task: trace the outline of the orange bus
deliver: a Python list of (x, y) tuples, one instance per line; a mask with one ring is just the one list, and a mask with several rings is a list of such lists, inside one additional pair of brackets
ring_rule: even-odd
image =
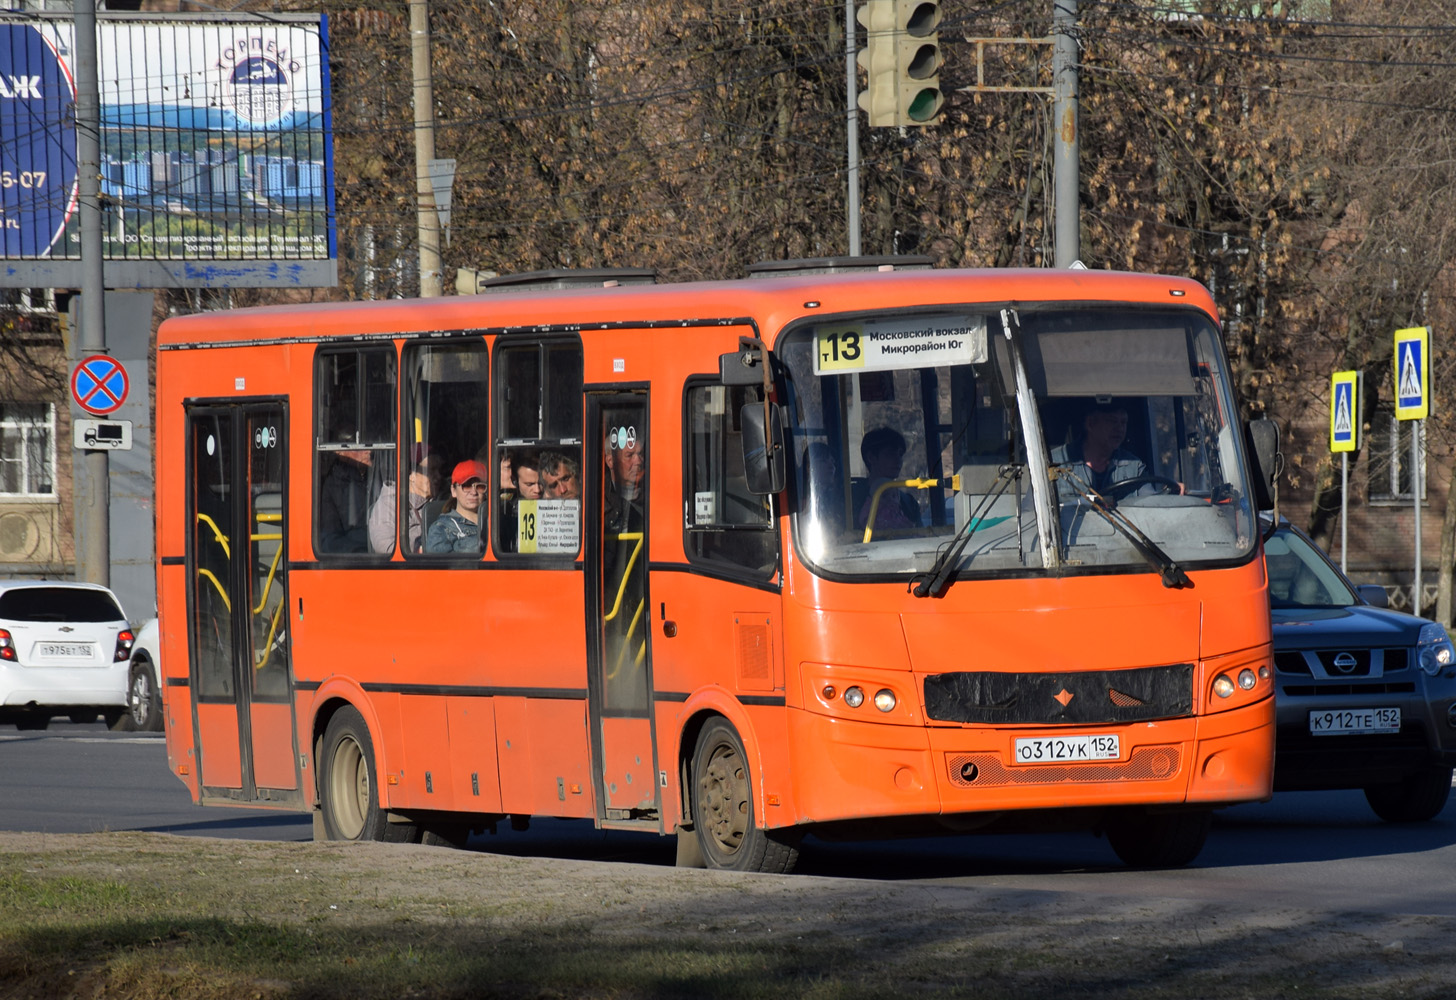
[(164, 711), (169, 762), (196, 802), (313, 811), (316, 838), (451, 841), (535, 816), (590, 819), (599, 827), (677, 834), (679, 864), (788, 872), (805, 833), (827, 838), (1076, 826), (1101, 833), (1130, 865), (1184, 865), (1202, 849), (1213, 809), (1270, 795), (1274, 728), (1271, 639), (1257, 512), (1267, 505), (1276, 440), (1239, 421), (1213, 300), (1200, 284), (1177, 278), (1080, 270), (935, 270), (888, 260), (824, 260), (760, 266), (747, 280), (657, 285), (649, 272), (547, 272), (497, 279), (481, 296), (269, 307), (169, 318), (158, 333), (156, 506)]

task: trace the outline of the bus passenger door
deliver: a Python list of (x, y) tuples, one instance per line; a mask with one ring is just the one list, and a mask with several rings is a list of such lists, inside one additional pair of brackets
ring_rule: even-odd
[(189, 499), (188, 564), (190, 577), (188, 637), (192, 668), (190, 674), (199, 783), (203, 799), (301, 805), (288, 632), (284, 490), (286, 411), (280, 403), (192, 407), (187, 414)]
[(647, 393), (588, 393), (584, 463), (587, 531), (585, 565), (588, 607), (588, 697), (593, 779), (597, 786), (597, 821), (604, 826), (660, 829), (661, 801), (657, 784), (651, 699), (650, 601), (647, 589), (649, 548), (647, 531), (648, 463)]

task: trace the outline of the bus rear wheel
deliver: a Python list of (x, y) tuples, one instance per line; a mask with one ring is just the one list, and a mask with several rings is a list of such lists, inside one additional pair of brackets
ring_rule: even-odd
[(344, 707), (334, 714), (325, 731), (320, 754), (320, 794), (323, 825), (328, 840), (408, 842), (416, 838), (417, 832), (413, 824), (389, 823), (386, 811), (379, 807), (377, 774), (372, 741), (367, 726), (359, 712), (351, 707)]
[(1124, 864), (1139, 868), (1177, 868), (1191, 863), (1202, 850), (1211, 827), (1212, 813), (1206, 809), (1164, 813), (1133, 811), (1119, 813), (1108, 821), (1106, 833), (1110, 845)]
[(752, 773), (741, 739), (731, 724), (720, 718), (708, 723), (699, 735), (694, 752), (692, 771), (692, 816), (703, 859), (708, 868), (739, 871), (787, 873), (793, 870), (798, 858), (798, 838), (781, 831), (763, 830), (756, 822)]

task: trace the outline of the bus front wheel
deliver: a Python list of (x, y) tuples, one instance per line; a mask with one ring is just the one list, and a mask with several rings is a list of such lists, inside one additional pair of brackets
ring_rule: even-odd
[(1140, 868), (1177, 868), (1191, 863), (1202, 850), (1211, 827), (1212, 813), (1206, 809), (1165, 813), (1132, 811), (1118, 814), (1108, 821), (1106, 833), (1110, 845), (1119, 858), (1128, 866)]
[(362, 716), (353, 707), (344, 707), (334, 714), (327, 726), (321, 748), (320, 793), (323, 824), (327, 840), (364, 840), (400, 842), (412, 840), (415, 830), (413, 825), (390, 823), (386, 811), (379, 807), (377, 773), (371, 737)]
[(752, 774), (741, 739), (731, 724), (720, 718), (708, 723), (699, 735), (693, 758), (692, 812), (695, 830), (706, 867), (725, 870), (785, 873), (791, 872), (798, 859), (798, 840), (784, 831), (763, 830), (756, 823)]

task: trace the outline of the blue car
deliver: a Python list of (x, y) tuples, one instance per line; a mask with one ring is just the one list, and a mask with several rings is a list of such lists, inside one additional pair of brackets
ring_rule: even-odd
[(1308, 536), (1282, 521), (1265, 545), (1275, 652), (1277, 720), (1275, 790), (1362, 789), (1375, 814), (1392, 823), (1432, 820), (1444, 807), (1450, 794), (1456, 754), (1456, 649), (1442, 624), (1388, 609), (1384, 590), (1377, 586), (1355, 587)]

